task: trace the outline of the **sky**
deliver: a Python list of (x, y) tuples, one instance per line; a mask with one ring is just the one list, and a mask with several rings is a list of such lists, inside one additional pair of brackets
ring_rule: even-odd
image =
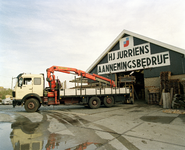
[[(89, 67), (103, 52), (124, 29), (180, 48), (185, 49), (185, 0), (15, 0), (0, 0), (0, 86), (7, 88), (11, 88), (12, 78), (21, 73), (31, 73), (33, 74), (46, 73), (46, 69), (54, 65), (75, 68), (86, 71)], [(61, 81), (74, 79), (73, 76), (60, 73), (55, 73)]]

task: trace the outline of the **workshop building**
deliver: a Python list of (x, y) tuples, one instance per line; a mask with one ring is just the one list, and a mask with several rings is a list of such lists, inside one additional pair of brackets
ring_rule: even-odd
[[(95, 61), (87, 70), (88, 73), (94, 73), (114, 80), (118, 88), (119, 87), (128, 86), (133, 85), (134, 95), (135, 101), (139, 99), (144, 99), (148, 102), (150, 102), (149, 99), (150, 92), (155, 94), (153, 94), (153, 102), (159, 102), (160, 93), (164, 90), (164, 92), (169, 92), (171, 87), (167, 90), (169, 83), (173, 84), (178, 83), (177, 87), (172, 87), (177, 88), (177, 92), (183, 94), (183, 88), (181, 91), (182, 86), (181, 81), (185, 80), (185, 50), (171, 45), (167, 44), (161, 42), (138, 34), (125, 30), (123, 30), (118, 36), (108, 47)], [(175, 88), (174, 91), (174, 95), (176, 91)]]

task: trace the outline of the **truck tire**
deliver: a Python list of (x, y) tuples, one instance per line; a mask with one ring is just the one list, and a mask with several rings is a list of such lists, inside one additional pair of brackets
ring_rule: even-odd
[(89, 107), (93, 109), (96, 109), (100, 107), (101, 103), (101, 101), (98, 97), (94, 96), (95, 97), (91, 97), (88, 103)]
[(36, 112), (37, 111), (39, 107), (39, 103), (37, 99), (31, 98), (27, 100), (26, 101), (24, 106), (26, 111), (29, 112)]
[(114, 98), (112, 97), (107, 96), (105, 97), (104, 98), (104, 105), (107, 107), (112, 107), (114, 104)]
[(41, 107), (41, 103), (39, 103), (39, 106), (37, 110)]

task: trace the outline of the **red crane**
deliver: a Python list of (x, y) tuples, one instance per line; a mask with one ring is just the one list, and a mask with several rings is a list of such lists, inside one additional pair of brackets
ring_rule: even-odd
[(56, 83), (55, 78), (54, 71), (56, 71), (71, 74), (69, 73), (74, 73), (79, 76), (80, 76), (96, 81), (105, 82), (109, 83), (111, 87), (116, 87), (115, 82), (113, 80), (100, 76), (96, 74), (91, 74), (84, 72), (86, 71), (79, 70), (75, 68), (64, 67), (58, 66), (53, 66), (51, 67), (46, 70), (47, 72), (47, 80), (49, 83), (49, 85), (52, 91), (54, 91), (55, 86), (56, 88)]

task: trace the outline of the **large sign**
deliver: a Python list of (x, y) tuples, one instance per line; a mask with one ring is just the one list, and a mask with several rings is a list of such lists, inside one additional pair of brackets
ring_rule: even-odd
[(150, 44), (148, 43), (143, 44), (135, 46), (133, 46), (133, 37), (131, 36), (127, 37), (120, 40), (120, 50), (114, 51), (107, 54), (108, 59), (108, 63), (98, 65), (98, 74), (107, 74), (112, 73), (129, 71), (134, 70), (150, 68), (155, 67), (167, 66), (170, 65), (170, 58), (169, 51), (160, 53), (152, 54), (151, 53)]

